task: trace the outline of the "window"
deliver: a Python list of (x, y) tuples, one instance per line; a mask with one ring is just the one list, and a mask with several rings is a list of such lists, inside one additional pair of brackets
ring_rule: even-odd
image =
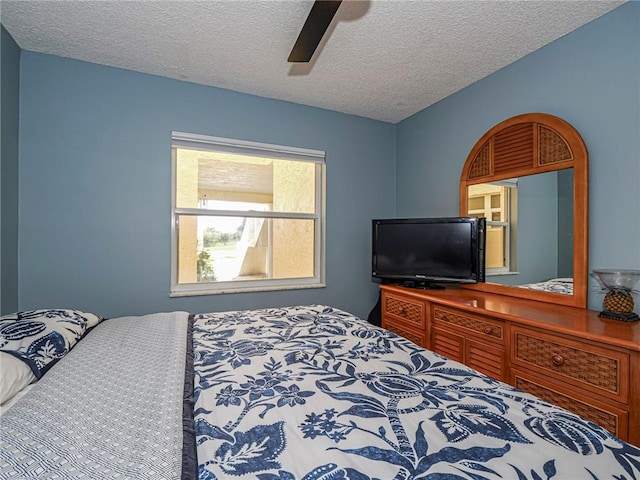
[(171, 295), (175, 296), (324, 286), (324, 152), (319, 151), (173, 132), (172, 137), (172, 270)]
[(474, 185), (469, 186), (468, 212), (470, 216), (487, 218), (486, 241), (485, 251), (486, 255), (485, 263), (487, 275), (495, 275), (516, 272), (517, 258), (516, 244), (517, 232), (517, 179)]

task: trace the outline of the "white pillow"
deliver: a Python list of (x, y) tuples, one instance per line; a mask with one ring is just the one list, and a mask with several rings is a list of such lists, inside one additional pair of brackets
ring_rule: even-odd
[(26, 363), (10, 354), (4, 352), (0, 352), (0, 405), (8, 401), (12, 398), (24, 388), (31, 383), (36, 380), (36, 378), (30, 367)]

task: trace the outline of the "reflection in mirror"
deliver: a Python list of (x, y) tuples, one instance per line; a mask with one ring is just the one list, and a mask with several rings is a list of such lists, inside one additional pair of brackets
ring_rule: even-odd
[(471, 185), (468, 188), (468, 216), (483, 217), (487, 218), (485, 258), (486, 273), (489, 277), (517, 272), (517, 192), (517, 179), (512, 179), (487, 183)]
[(566, 295), (573, 295), (574, 198), (573, 169), (566, 169), (505, 180), (469, 185), (467, 194), (468, 216), (487, 217), (486, 252), (486, 282), (495, 283)]

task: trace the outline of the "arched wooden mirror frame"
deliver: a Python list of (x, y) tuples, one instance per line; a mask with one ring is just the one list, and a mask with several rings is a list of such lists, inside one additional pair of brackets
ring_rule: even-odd
[(492, 128), (479, 139), (468, 156), (461, 175), (460, 186), (460, 215), (468, 216), (468, 189), (470, 185), (572, 168), (574, 176), (574, 194), (573, 295), (565, 295), (491, 283), (479, 283), (464, 287), (488, 292), (551, 303), (582, 308), (587, 307), (588, 261), (588, 153), (583, 140), (575, 128), (561, 118), (543, 113), (527, 113), (504, 120)]

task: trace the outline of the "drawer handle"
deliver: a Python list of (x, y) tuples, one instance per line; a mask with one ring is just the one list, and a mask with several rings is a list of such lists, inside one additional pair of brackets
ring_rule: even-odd
[(400, 308), (399, 306), (399, 315), (404, 316), (406, 312), (405, 308), (403, 307), (405, 306), (401, 306)]
[(492, 333), (493, 333), (493, 327), (489, 326), (485, 326), (483, 332), (488, 335)]
[(563, 365), (565, 360), (563, 356), (559, 354), (554, 354), (552, 357), (552, 362), (555, 366), (559, 366)]

